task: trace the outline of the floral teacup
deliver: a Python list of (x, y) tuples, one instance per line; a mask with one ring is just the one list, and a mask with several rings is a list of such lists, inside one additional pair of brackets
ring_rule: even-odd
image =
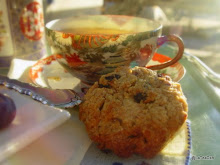
[(50, 45), (52, 54), (60, 54), (63, 58), (58, 58), (57, 61), (69, 72), (75, 77), (79, 78), (83, 82), (87, 84), (92, 84), (99, 79), (101, 75), (114, 71), (119, 66), (128, 66), (132, 67), (137, 66), (145, 66), (152, 58), (157, 48), (169, 40), (177, 43), (179, 49), (175, 57), (170, 61), (162, 64), (151, 66), (148, 68), (156, 70), (167, 67), (177, 62), (183, 56), (184, 46), (182, 40), (176, 35), (161, 36), (162, 26), (160, 23), (145, 19), (131, 16), (113, 15), (96, 15), (94, 16), (86, 16), (76, 17), (54, 20), (46, 24), (46, 35), (49, 46)]

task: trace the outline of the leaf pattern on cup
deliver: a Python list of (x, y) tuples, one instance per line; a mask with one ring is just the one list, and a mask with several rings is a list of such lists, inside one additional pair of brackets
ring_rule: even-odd
[[(94, 70), (94, 74), (100, 75), (105, 74), (111, 72), (116, 68), (120, 66), (130, 66), (130, 64), (138, 66), (145, 66), (147, 62), (151, 59), (156, 48), (157, 43), (155, 38), (159, 37), (162, 30), (158, 29), (151, 31), (145, 31), (136, 33), (132, 33), (112, 34), (95, 34), (93, 35), (77, 34), (57, 31), (46, 28), (46, 35), (48, 43), (54, 51), (52, 52), (62, 54), (70, 62), (65, 66), (73, 69), (75, 69), (71, 72), (76, 72), (80, 70), (82, 72), (76, 73), (78, 75), (83, 74), (87, 74), (87, 71)], [(115, 27), (120, 27), (128, 24), (125, 22), (128, 21), (135, 22), (137, 18), (131, 17), (127, 17), (120, 16), (120, 19), (113, 16), (109, 16)], [(94, 21), (94, 24), (98, 25), (104, 22), (108, 23), (109, 19), (104, 16), (93, 16), (89, 21)], [(84, 21), (88, 19), (83, 17), (82, 20)], [(145, 27), (147, 26), (142, 24), (141, 27)], [(126, 20), (124, 23), (123, 20)]]

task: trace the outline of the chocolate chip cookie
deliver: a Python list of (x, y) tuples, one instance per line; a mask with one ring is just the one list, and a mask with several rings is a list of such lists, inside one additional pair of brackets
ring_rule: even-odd
[(102, 76), (88, 91), (84, 98), (84, 102), (80, 105), (79, 112), (80, 120), (84, 122), (89, 136), (97, 145), (102, 151), (112, 151), (119, 156), (124, 157), (128, 157), (134, 154), (138, 154), (147, 158), (151, 158), (158, 154), (173, 137), (183, 124), (187, 117), (188, 106), (180, 84), (176, 82), (173, 82), (169, 76), (165, 76), (143, 67), (136, 67), (132, 69), (125, 67), (119, 67), (114, 72)]

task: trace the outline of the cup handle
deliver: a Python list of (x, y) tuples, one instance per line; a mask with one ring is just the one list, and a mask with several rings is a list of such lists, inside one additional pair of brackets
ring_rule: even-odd
[(169, 34), (171, 35), (163, 36), (159, 37), (157, 40), (157, 48), (158, 48), (166, 42), (171, 41), (171, 42), (175, 42), (177, 45), (179, 49), (175, 57), (171, 60), (164, 63), (155, 65), (147, 66), (145, 66), (149, 69), (156, 70), (162, 69), (174, 64), (180, 60), (183, 55), (184, 50), (184, 46), (183, 42), (181, 38), (173, 34)]

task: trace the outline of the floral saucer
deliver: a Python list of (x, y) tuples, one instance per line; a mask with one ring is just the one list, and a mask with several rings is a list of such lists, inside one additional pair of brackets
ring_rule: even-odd
[[(74, 89), (77, 93), (77, 89), (79, 89), (80, 84), (80, 80), (74, 77), (63, 68), (56, 60), (58, 58), (62, 59), (62, 57), (63, 56), (55, 54), (57, 55), (52, 55), (48, 57), (42, 59), (38, 61), (30, 68), (29, 72), (29, 76), (33, 83), (41, 87), (47, 87), (55, 89)], [(159, 70), (156, 72), (168, 75), (175, 81), (177, 82), (181, 80), (185, 73), (185, 69), (181, 64), (177, 62), (177, 63), (166, 68), (161, 70)], [(155, 54), (152, 59), (148, 64), (146, 67), (152, 65), (163, 63), (167, 61), (171, 60), (171, 58), (167, 56), (161, 54), (155, 53)]]
[[(178, 82), (184, 77), (186, 71), (183, 65), (182, 65), (178, 62), (166, 68), (159, 70), (157, 70), (157, 73), (165, 74), (170, 76), (171, 77), (173, 81)], [(171, 58), (165, 55), (159, 54), (160, 53), (155, 53), (152, 59), (147, 65), (146, 67), (157, 64), (163, 63), (168, 61), (172, 59)]]

